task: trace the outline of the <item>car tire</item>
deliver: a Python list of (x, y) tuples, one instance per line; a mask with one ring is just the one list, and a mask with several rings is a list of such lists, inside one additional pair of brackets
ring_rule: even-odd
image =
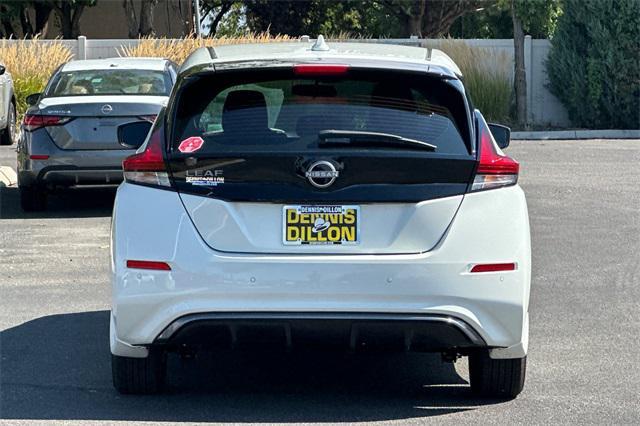
[(44, 189), (34, 186), (19, 186), (21, 207), (22, 207), (23, 211), (29, 212), (34, 211), (42, 211), (46, 209), (46, 201), (47, 195)]
[(11, 145), (14, 143), (16, 124), (16, 114), (15, 105), (10, 102), (9, 106), (7, 118), (7, 125), (5, 129), (0, 132), (0, 145)]
[(511, 359), (491, 359), (487, 351), (471, 354), (469, 355), (469, 373), (471, 389), (473, 393), (480, 396), (511, 399), (515, 398), (522, 390), (524, 386), (526, 371), (526, 357)]
[(166, 372), (166, 356), (163, 352), (150, 350), (149, 355), (145, 358), (135, 358), (112, 355), (111, 358), (113, 385), (118, 392), (122, 394), (152, 394), (161, 392), (164, 387)]

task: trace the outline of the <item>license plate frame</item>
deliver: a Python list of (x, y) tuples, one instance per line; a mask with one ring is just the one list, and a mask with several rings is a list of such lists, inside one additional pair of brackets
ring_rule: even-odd
[[(282, 209), (282, 244), (289, 246), (306, 246), (317, 245), (324, 246), (347, 245), (358, 245), (361, 241), (360, 227), (361, 221), (361, 211), (359, 205), (342, 205), (305, 204), (301, 205), (285, 205)], [(291, 217), (290, 211), (296, 211)], [(352, 224), (350, 218), (354, 218)]]

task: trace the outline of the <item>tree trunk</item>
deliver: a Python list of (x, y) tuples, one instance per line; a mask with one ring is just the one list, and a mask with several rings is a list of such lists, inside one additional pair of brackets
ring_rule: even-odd
[(213, 11), (215, 14), (211, 22), (209, 32), (209, 36), (211, 37), (215, 36), (219, 24), (222, 19), (233, 6), (233, 1), (223, 1), (220, 6), (220, 10), (216, 11), (211, 10), (206, 14), (202, 16), (204, 16)]
[(3, 36), (7, 38), (11, 38), (12, 37), (16, 38), (18, 36), (14, 28), (10, 15), (7, 10), (5, 6), (0, 5), (0, 22), (2, 25), (4, 34)]
[(71, 37), (69, 38), (77, 38), (80, 34), (80, 30), (79, 26), (80, 18), (84, 10), (84, 5), (78, 5), (73, 12), (71, 25), (72, 31)]
[(516, 106), (516, 120), (519, 126), (526, 127), (527, 123), (527, 111), (526, 102), (527, 96), (526, 77), (526, 73), (524, 61), (524, 33), (521, 21), (516, 12), (515, 0), (512, 0), (511, 4), (514, 38), (514, 86)]
[(139, 27), (133, 2), (133, 0), (123, 0), (123, 8), (125, 9), (125, 13), (128, 29), (128, 34), (129, 38), (138, 38), (139, 34)]
[(154, 10), (159, 0), (142, 0), (141, 6), (139, 34), (142, 36), (152, 36), (155, 34), (154, 25)]
[(45, 37), (48, 27), (49, 20), (52, 8), (50, 4), (42, 3), (38, 2), (33, 5), (35, 12), (35, 34), (39, 34)]
[(22, 30), (23, 36), (25, 38), (32, 38), (34, 34), (33, 25), (32, 27), (31, 20), (29, 14), (29, 9), (23, 3), (20, 7), (19, 14), (20, 22)]
[(62, 34), (64, 39), (70, 39), (74, 38), (73, 35), (72, 23), (71, 14), (71, 7), (69, 3), (63, 2), (62, 5), (56, 8), (56, 11), (60, 19), (61, 28)]
[(429, 0), (426, 6), (425, 15), (423, 22), (422, 33), (424, 37), (433, 38), (441, 37), (447, 35), (452, 24), (459, 18), (467, 13), (474, 13), (480, 4), (485, 4), (480, 0)]
[(422, 28), (423, 20), (425, 12), (425, 6), (426, 0), (419, 0), (417, 1), (413, 1), (411, 5), (409, 10), (408, 23), (409, 36), (413, 36), (422, 37)]

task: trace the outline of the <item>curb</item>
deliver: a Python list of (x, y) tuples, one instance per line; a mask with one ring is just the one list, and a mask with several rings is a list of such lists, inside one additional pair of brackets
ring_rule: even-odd
[(10, 167), (6, 166), (2, 166), (0, 169), (0, 187), (5, 186), (11, 186), (17, 184), (17, 176), (15, 171)]
[(563, 131), (527, 131), (511, 132), (511, 140), (566, 140), (589, 139), (640, 139), (640, 130), (565, 130)]

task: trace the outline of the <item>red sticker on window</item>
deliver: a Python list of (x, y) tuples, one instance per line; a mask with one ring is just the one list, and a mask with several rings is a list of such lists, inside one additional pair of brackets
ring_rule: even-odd
[(189, 137), (181, 142), (178, 148), (179, 151), (183, 153), (191, 153), (196, 151), (200, 149), (205, 141), (200, 137)]

